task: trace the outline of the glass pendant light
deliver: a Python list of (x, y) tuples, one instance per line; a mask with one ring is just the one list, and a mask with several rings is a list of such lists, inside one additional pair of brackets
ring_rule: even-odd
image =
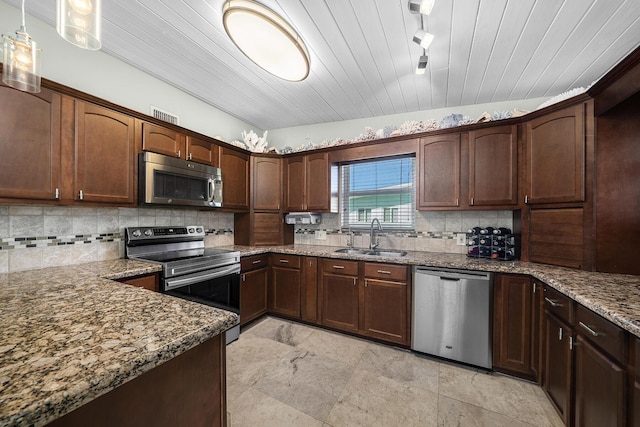
[(71, 43), (79, 47), (90, 50), (97, 50), (101, 48), (102, 18), (102, 0), (57, 0), (57, 19), (56, 28), (59, 35)]
[(25, 1), (22, 0), (22, 24), (14, 37), (7, 35), (2, 36), (4, 40), (3, 47), (3, 66), (2, 81), (6, 84), (17, 89), (27, 92), (36, 93), (40, 92), (41, 83), (40, 66), (40, 50), (26, 31), (25, 18)]

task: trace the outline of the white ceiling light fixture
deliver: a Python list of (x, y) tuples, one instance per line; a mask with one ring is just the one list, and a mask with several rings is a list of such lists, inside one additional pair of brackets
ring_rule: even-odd
[(102, 22), (102, 0), (57, 0), (57, 11), (56, 28), (59, 35), (72, 44), (81, 48), (91, 50), (99, 50), (101, 46)]
[(227, 0), (223, 6), (223, 22), (225, 30), (232, 41), (250, 60), (268, 72), (282, 79), (290, 81), (302, 81), (309, 75), (310, 67), (309, 55), (306, 46), (295, 30), (280, 16), (270, 9), (252, 0)]
[(425, 74), (428, 63), (428, 55), (424, 54), (420, 56), (419, 61), (415, 72), (418, 76), (419, 75)]
[(413, 37), (413, 41), (418, 44), (424, 49), (428, 49), (434, 38), (434, 35), (425, 31), (424, 29), (418, 29)]
[(420, 13), (428, 16), (431, 12), (435, 3), (435, 0), (409, 0), (409, 10), (413, 13)]
[(40, 92), (41, 88), (40, 61), (40, 50), (26, 31), (25, 16), (25, 0), (22, 0), (22, 24), (14, 37), (2, 34), (4, 40), (3, 47), (3, 67), (2, 80), (5, 84), (25, 92), (36, 93)]

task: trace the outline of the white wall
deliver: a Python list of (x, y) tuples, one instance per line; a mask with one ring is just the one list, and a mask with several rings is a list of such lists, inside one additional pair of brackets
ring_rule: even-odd
[[(75, 47), (60, 37), (55, 28), (27, 14), (26, 21), (27, 30), (41, 49), (41, 69), (43, 77), (136, 111), (149, 115), (151, 105), (178, 115), (182, 127), (210, 136), (221, 136), (226, 142), (241, 138), (241, 131), (254, 129), (261, 134), (262, 130), (203, 102), (101, 51), (89, 51)], [(0, 33), (13, 36), (22, 23), (20, 10), (0, 1)]]
[(375, 130), (389, 126), (399, 127), (404, 122), (408, 120), (420, 120), (425, 121), (432, 119), (439, 121), (446, 116), (455, 113), (466, 115), (473, 119), (477, 119), (485, 112), (492, 114), (496, 112), (517, 110), (532, 111), (550, 98), (546, 97), (524, 100), (510, 101), (471, 105), (429, 110), (343, 121), (269, 130), (268, 135), (269, 145), (281, 148), (288, 145), (294, 148), (311, 143), (317, 145), (327, 139), (332, 140), (338, 138), (350, 140), (365, 132), (365, 127), (370, 127)]

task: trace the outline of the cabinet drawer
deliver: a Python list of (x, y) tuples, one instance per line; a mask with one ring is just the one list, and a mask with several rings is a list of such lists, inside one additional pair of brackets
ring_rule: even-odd
[(544, 290), (544, 305), (545, 309), (571, 325), (573, 325), (573, 301), (568, 297), (553, 288), (546, 286)]
[(272, 266), (278, 266), (290, 268), (294, 268), (299, 269), (300, 267), (300, 256), (293, 255), (277, 254), (272, 254)]
[(243, 272), (252, 270), (257, 268), (268, 267), (268, 254), (262, 254), (248, 257), (241, 258), (241, 269)]
[(387, 280), (407, 281), (408, 267), (402, 265), (373, 263), (365, 262), (365, 278), (373, 278)]
[(575, 330), (580, 334), (593, 343), (598, 346), (618, 361), (624, 363), (625, 359), (625, 331), (621, 328), (581, 305), (577, 305), (576, 312), (576, 325)]
[(350, 275), (358, 275), (358, 261), (349, 261), (338, 259), (322, 259), (322, 272), (331, 272), (335, 274)]

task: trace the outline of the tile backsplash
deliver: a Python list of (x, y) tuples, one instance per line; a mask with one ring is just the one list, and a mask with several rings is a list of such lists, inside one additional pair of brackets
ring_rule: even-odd
[(218, 211), (204, 211), (185, 209), (139, 208), (96, 208), (76, 207), (0, 205), (0, 273), (120, 258), (124, 257), (124, 228), (136, 226), (168, 226), (203, 225), (207, 231), (205, 242), (206, 246), (233, 245), (234, 218), (232, 213), (222, 213)]
[[(467, 247), (456, 245), (456, 234), (465, 232), (475, 226), (489, 226), (513, 228), (513, 211), (472, 211), (424, 212), (416, 211), (416, 225), (414, 231), (385, 231), (383, 222), (383, 231), (379, 233), (379, 249), (394, 249), (465, 254)], [(347, 231), (342, 231), (339, 214), (322, 213), (322, 223), (315, 225), (295, 225), (295, 244), (303, 244), (337, 246), (345, 247), (349, 239)], [(355, 230), (354, 246), (358, 248), (369, 248), (369, 234), (368, 230)], [(326, 230), (326, 240), (315, 239), (315, 230)]]

